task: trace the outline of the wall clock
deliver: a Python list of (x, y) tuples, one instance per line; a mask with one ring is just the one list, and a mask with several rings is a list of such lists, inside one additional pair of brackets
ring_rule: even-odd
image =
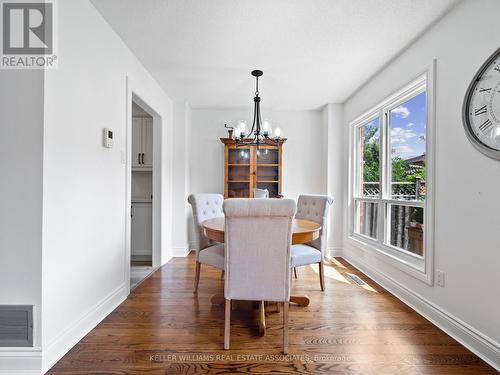
[(472, 143), (479, 151), (488, 156), (500, 160), (500, 47), (481, 67), (476, 74), (470, 84), (465, 97), (463, 107), (463, 121), (466, 133), (469, 139)]

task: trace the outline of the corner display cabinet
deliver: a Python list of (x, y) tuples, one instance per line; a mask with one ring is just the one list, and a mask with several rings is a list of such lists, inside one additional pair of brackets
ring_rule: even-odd
[(278, 145), (271, 139), (265, 144), (258, 147), (254, 145), (236, 146), (236, 142), (230, 138), (221, 138), (221, 142), (225, 144), (224, 155), (224, 198), (253, 198), (254, 188), (264, 189), (268, 190), (270, 198), (280, 197), (282, 189), (282, 147), (286, 139), (281, 139)]

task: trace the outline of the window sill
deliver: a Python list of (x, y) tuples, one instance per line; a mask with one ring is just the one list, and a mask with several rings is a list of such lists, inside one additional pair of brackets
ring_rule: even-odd
[(351, 234), (347, 239), (347, 243), (354, 247), (374, 256), (378, 259), (419, 280), (429, 285), (432, 285), (433, 281), (432, 269), (426, 269), (426, 263), (424, 258), (400, 251), (389, 246), (384, 246), (368, 237), (357, 234)]

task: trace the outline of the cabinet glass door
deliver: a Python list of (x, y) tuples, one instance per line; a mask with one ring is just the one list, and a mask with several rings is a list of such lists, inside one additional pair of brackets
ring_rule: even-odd
[(239, 147), (228, 149), (228, 169), (227, 174), (228, 186), (227, 186), (229, 198), (246, 198), (250, 197), (251, 177), (250, 167), (251, 165), (251, 149)]
[(280, 192), (279, 181), (279, 152), (278, 148), (272, 147), (263, 147), (256, 151), (256, 187), (260, 189), (267, 189), (269, 192), (269, 197), (272, 198), (277, 197)]

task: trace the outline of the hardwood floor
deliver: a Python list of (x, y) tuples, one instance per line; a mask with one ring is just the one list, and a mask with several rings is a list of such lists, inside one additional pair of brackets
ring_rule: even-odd
[(150, 261), (131, 261), (130, 280), (130, 286), (131, 290), (132, 290), (155, 270), (152, 266)]
[[(83, 339), (50, 370), (48, 374), (147, 374), (296, 373), (317, 374), (497, 374), (494, 369), (344, 261), (336, 259), (324, 266), (326, 292), (320, 292), (317, 265), (298, 268), (298, 279), (292, 279), (293, 291), (311, 296), (311, 304), (307, 307), (290, 306), (289, 356), (281, 355), (282, 343), (281, 315), (270, 305), (266, 312), (267, 336), (258, 338), (258, 310), (238, 309), (231, 312), (231, 349), (224, 352), (224, 306), (211, 306), (210, 295), (222, 292), (223, 283), (219, 271), (202, 265), (198, 295), (192, 293), (194, 278), (194, 256), (184, 258), (175, 258), (152, 275), (137, 287), (125, 301)], [(350, 275), (357, 276), (367, 284), (361, 287), (351, 279)]]

